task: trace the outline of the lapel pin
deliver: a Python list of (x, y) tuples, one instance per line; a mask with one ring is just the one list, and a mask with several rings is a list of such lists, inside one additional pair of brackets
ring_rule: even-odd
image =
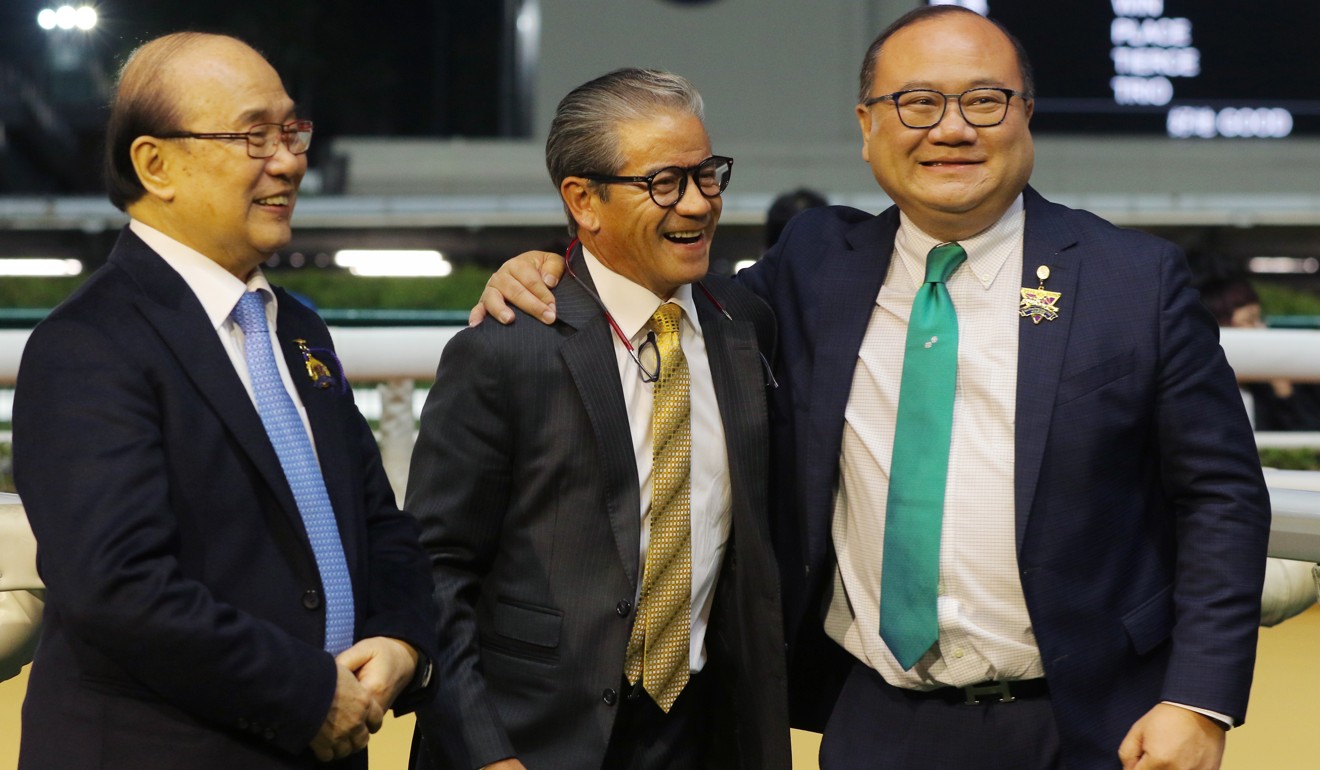
[(305, 339), (295, 339), (294, 341), (298, 348), (303, 360), (308, 375), (316, 388), (323, 389), (330, 388), (334, 382), (334, 376), (329, 367), (314, 356), (308, 347)]
[(1024, 318), (1029, 316), (1035, 324), (1039, 324), (1042, 319), (1051, 321), (1057, 319), (1059, 315), (1058, 304), (1062, 293), (1045, 290), (1044, 284), (1051, 274), (1048, 266), (1042, 265), (1037, 268), (1036, 273), (1040, 283), (1036, 290), (1025, 287), (1020, 288), (1021, 297), (1019, 308), (1019, 315)]

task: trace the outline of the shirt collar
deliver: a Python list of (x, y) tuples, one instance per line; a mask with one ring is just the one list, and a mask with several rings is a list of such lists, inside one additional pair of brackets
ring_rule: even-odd
[[(652, 315), (665, 302), (648, 289), (609, 269), (583, 245), (582, 253), (602, 304), (629, 339), (635, 341), (644, 330)], [(684, 311), (684, 317), (694, 328), (699, 329), (691, 284), (684, 284), (677, 289), (670, 301), (679, 305)]]
[[(990, 288), (1014, 249), (1020, 250), (1025, 226), (1025, 209), (1021, 193), (996, 222), (980, 233), (958, 242), (967, 254), (966, 265), (985, 290)], [(895, 246), (899, 259), (911, 280), (913, 286), (920, 286), (924, 281), (926, 256), (933, 247), (945, 242), (927, 234), (918, 227), (900, 210), (900, 226), (896, 235)]]
[(277, 305), (270, 283), (258, 267), (245, 283), (204, 255), (139, 220), (131, 219), (129, 228), (180, 275), (199, 300), (213, 328), (218, 329), (227, 321), (242, 294), (252, 290), (262, 291), (268, 310), (268, 318), (275, 315), (269, 311)]

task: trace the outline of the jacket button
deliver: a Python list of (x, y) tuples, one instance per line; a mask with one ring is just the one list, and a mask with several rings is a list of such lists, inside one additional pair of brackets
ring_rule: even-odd
[(310, 589), (304, 592), (302, 599), (303, 606), (308, 610), (316, 610), (320, 608), (321, 604), (321, 598), (318, 592), (314, 589)]
[(616, 613), (621, 617), (626, 617), (630, 612), (632, 608), (631, 600), (625, 599), (620, 601), (616, 605)]
[(602, 698), (603, 702), (607, 705), (612, 706), (616, 704), (618, 699), (618, 694), (616, 690), (612, 688), (607, 688), (603, 691)]

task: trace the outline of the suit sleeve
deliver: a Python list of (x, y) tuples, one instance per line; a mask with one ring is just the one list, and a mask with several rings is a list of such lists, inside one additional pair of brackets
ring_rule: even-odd
[(1238, 725), (1243, 721), (1253, 673), (1261, 593), (1270, 523), (1269, 501), (1251, 431), (1233, 375), (1218, 344), (1216, 325), (1189, 285), (1185, 261), (1170, 244), (1162, 256), (1160, 355), (1156, 416), (1164, 496), (1174, 512), (1177, 549), (1174, 589), (1175, 622), (1171, 655), (1162, 691), (1162, 700), (1196, 706), (1232, 716)]
[(514, 432), (510, 416), (516, 406), (504, 381), (511, 364), (495, 354), (487, 328), (462, 331), (444, 349), (435, 382), (422, 413), (419, 436), (412, 458), (406, 507), (421, 523), (423, 545), (430, 557), (439, 621), (439, 656), (436, 669), (437, 687), (436, 697), (418, 713), (419, 725), (430, 753), (444, 758), (446, 767), (476, 768), (514, 755), (514, 748), (488, 691), (481, 669), (477, 609), (483, 580), (497, 552), (509, 495)]
[(301, 752), (322, 725), (335, 689), (336, 671), (331, 655), (228, 603), (182, 569), (176, 554), (181, 535), (174, 505), (206, 490), (171, 490), (162, 402), (178, 395), (159, 391), (134, 350), (126, 349), (98, 323), (69, 317), (49, 320), (34, 331), (24, 352), (14, 410), (15, 476), (39, 544), (39, 568), (48, 588), (47, 598), (68, 634), (94, 649), (154, 695), (200, 719), (233, 727), (261, 724), (266, 738), (289, 752)]

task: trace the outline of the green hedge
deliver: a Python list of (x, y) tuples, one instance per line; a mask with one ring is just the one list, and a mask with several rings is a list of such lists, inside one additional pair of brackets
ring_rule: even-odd
[[(485, 267), (465, 266), (455, 268), (452, 275), (442, 278), (357, 277), (340, 270), (272, 270), (267, 273), (272, 282), (308, 297), (318, 307), (329, 308), (435, 310), (468, 310), (477, 301), (491, 271)], [(53, 308), (85, 280), (85, 276), (46, 278), (6, 278), (0, 282), (0, 308)]]

